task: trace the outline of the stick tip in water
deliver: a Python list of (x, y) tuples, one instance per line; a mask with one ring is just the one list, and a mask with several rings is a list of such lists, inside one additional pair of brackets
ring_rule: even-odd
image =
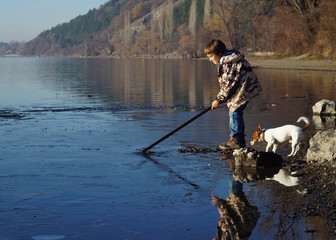
[(149, 155), (155, 153), (151, 151), (148, 151), (151, 149), (146, 148), (141, 150), (137, 153), (143, 155)]
[(147, 149), (143, 149), (138, 152), (141, 154), (148, 154), (148, 150)]

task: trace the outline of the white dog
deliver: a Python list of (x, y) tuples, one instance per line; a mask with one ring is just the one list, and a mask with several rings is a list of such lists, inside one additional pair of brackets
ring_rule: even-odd
[(250, 142), (251, 145), (259, 141), (267, 141), (266, 151), (267, 153), (272, 145), (274, 146), (272, 150), (275, 154), (279, 144), (284, 142), (288, 140), (291, 142), (292, 150), (288, 157), (295, 155), (299, 149), (299, 144), (303, 137), (303, 131), (307, 129), (310, 123), (308, 118), (302, 116), (296, 121), (298, 122), (302, 121), (307, 124), (301, 128), (297, 126), (293, 125), (285, 125), (281, 127), (273, 128), (265, 130), (259, 125), (257, 130), (253, 134), (252, 140)]

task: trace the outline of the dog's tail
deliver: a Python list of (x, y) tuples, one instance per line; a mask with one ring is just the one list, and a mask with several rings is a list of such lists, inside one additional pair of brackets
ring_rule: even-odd
[(308, 127), (310, 123), (310, 121), (307, 117), (301, 116), (297, 121), (297, 122), (301, 122), (301, 121), (306, 123), (306, 124), (303, 128), (302, 126), (302, 131), (305, 131)]

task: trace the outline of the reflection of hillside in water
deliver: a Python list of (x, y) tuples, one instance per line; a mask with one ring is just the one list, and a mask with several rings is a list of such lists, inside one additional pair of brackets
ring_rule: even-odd
[[(218, 85), (216, 77), (216, 68), (209, 61), (177, 60), (149, 59), (88, 59), (86, 63), (88, 65), (87, 69), (90, 79), (95, 79), (99, 84), (98, 91), (104, 89), (109, 91), (108, 96), (110, 101), (117, 101), (134, 104), (155, 105), (174, 105), (178, 104), (191, 105), (208, 105), (215, 97), (218, 91)], [(334, 72), (328, 72), (322, 73), (312, 71), (308, 72), (281, 70), (255, 69), (264, 91), (252, 102), (263, 107), (273, 105), (272, 111), (290, 112), (295, 111), (294, 105), (300, 105), (310, 111), (313, 104), (318, 100), (322, 98), (333, 98), (336, 87), (333, 83)]]
[[(209, 72), (204, 61), (170, 60), (154, 59), (108, 59), (100, 63), (101, 59), (93, 59), (98, 62), (93, 62), (89, 59), (86, 64), (97, 65), (103, 64), (105, 67), (99, 67), (88, 68), (90, 76), (96, 80), (101, 88), (108, 88), (110, 100), (119, 101), (130, 104), (157, 105), (173, 105), (177, 104), (194, 105), (201, 105), (208, 104), (213, 95), (217, 92), (210, 93), (209, 89), (213, 88), (216, 91), (217, 84), (215, 76), (215, 70), (211, 71), (213, 77), (209, 77)], [(90, 71), (94, 71), (93, 75)], [(207, 80), (207, 84), (203, 83)]]
[[(57, 93), (53, 95), (66, 101), (73, 101), (79, 98), (83, 98), (110, 103), (152, 105), (208, 105), (215, 97), (219, 89), (216, 77), (216, 67), (208, 61), (198, 60), (145, 59), (130, 58), (122, 59), (108, 59), (54, 58), (46, 58), (42, 59), (27, 59), (27, 75), (30, 69), (36, 70), (37, 75), (31, 77), (39, 80), (44, 79), (41, 83)], [(304, 71), (300, 71), (265, 69), (255, 69), (264, 91), (249, 105), (251, 109), (272, 106), (272, 111), (293, 111), (293, 105), (300, 105), (310, 110), (312, 105), (318, 100), (325, 98), (333, 99), (336, 88), (334, 82), (335, 72)]]

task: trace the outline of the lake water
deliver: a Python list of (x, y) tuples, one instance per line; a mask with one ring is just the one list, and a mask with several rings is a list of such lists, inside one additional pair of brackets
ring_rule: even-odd
[[(324, 219), (291, 215), (306, 201), (300, 185), (289, 187), (274, 180), (246, 178), (243, 174), (230, 168), (231, 159), (218, 153), (198, 154), (182, 154), (176, 150), (189, 146), (216, 146), (228, 138), (228, 115), (226, 106), (209, 112), (152, 149), (153, 153), (146, 157), (137, 153), (191, 118), (211, 103), (218, 91), (215, 67), (208, 61), (144, 59), (91, 59), (69, 58), (0, 58), (0, 238), (4, 240), (45, 239), (103, 240), (110, 239), (211, 239), (216, 236), (219, 214), (216, 206), (211, 203), (212, 196), (226, 200), (230, 194), (238, 191), (246, 197), (249, 205), (257, 207), (260, 216), (249, 239), (314, 239), (320, 239), (325, 236)], [(296, 122), (297, 118), (303, 115), (312, 118), (312, 106), (320, 99), (334, 99), (336, 90), (336, 72), (295, 71), (255, 69), (264, 90), (260, 95), (251, 101), (244, 113), (246, 129), (246, 141), (250, 139), (253, 130), (260, 124), (267, 128)], [(318, 118), (307, 133), (310, 137), (316, 130), (325, 127)], [(290, 150), (287, 144), (279, 149), (281, 155), (287, 155)], [(241, 185), (236, 179), (245, 179)], [(260, 150), (266, 146), (261, 144)]]

